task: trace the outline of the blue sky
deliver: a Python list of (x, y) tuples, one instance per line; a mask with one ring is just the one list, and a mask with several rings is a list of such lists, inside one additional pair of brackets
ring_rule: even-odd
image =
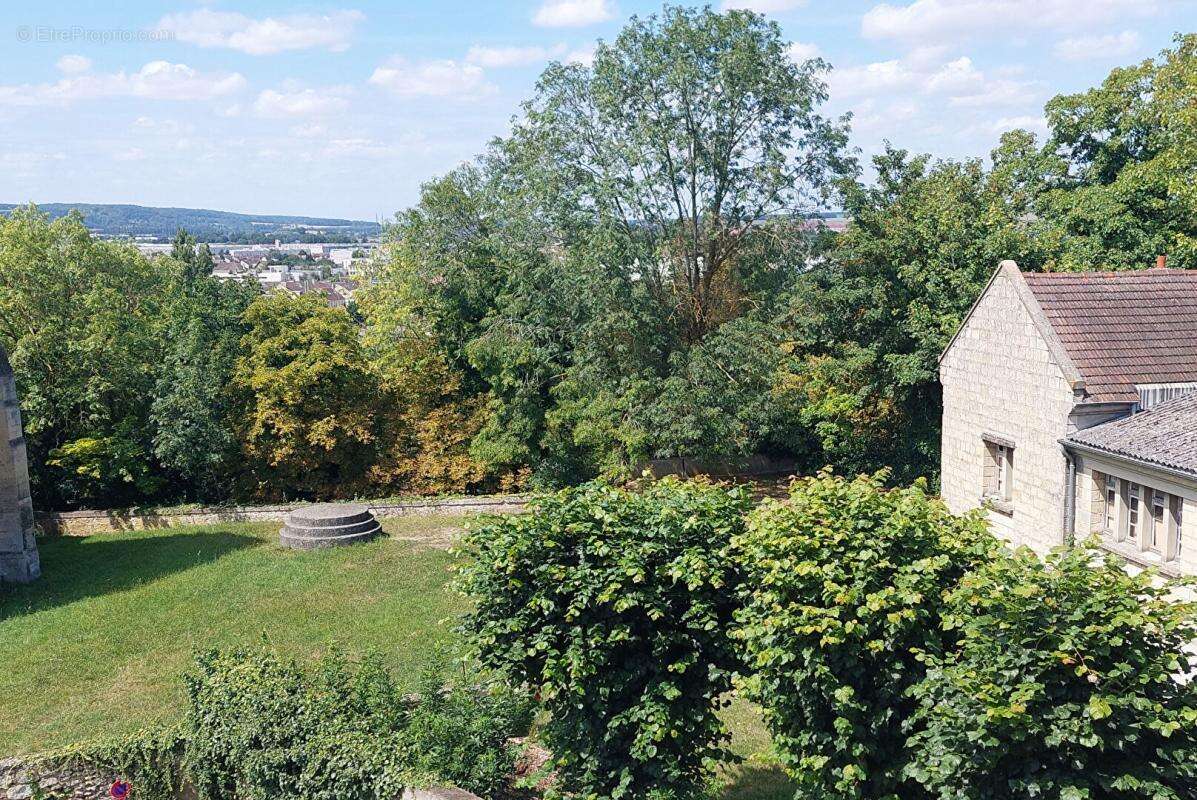
[[(491, 137), (502, 134), (548, 59), (587, 59), (597, 39), (612, 39), (628, 16), (658, 11), (660, 4), (630, 0), (531, 0), (491, 4), (437, 0), (317, 4), (239, 0), (202, 2), (26, 3), (5, 12), (0, 49), (0, 202), (116, 202), (381, 219), (414, 202), (422, 182), (477, 154)], [(853, 142), (867, 157), (886, 139), (906, 148), (947, 157), (984, 156), (1003, 130), (1020, 126), (1042, 131), (1042, 105), (1053, 95), (1095, 86), (1112, 68), (1158, 54), (1177, 32), (1197, 28), (1197, 4), (1191, 0), (805, 0), (727, 0), (766, 13), (780, 23), (797, 59), (819, 54), (834, 66), (828, 112), (854, 111)]]

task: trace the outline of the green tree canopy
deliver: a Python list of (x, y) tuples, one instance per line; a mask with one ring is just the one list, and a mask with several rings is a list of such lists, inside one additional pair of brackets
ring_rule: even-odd
[(248, 308), (243, 318), (249, 329), (243, 340), (243, 352), (234, 369), (231, 387), (247, 410), (237, 424), (255, 495), (271, 497), (353, 497), (361, 490), (378, 451), (376, 408), (386, 400), (380, 394), (378, 377), (365, 359), (356, 327), (345, 310), (329, 308), (322, 297), (310, 295), (294, 297), (278, 291), (258, 298)]

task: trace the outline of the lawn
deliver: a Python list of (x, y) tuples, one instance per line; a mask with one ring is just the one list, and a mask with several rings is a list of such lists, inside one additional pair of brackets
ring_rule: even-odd
[[(175, 717), (183, 702), (180, 676), (195, 649), (257, 643), (264, 634), (279, 650), (307, 659), (336, 642), (350, 651), (378, 650), (401, 683), (412, 686), (435, 646), (452, 641), (452, 619), (463, 601), (447, 589), (452, 556), (443, 548), (462, 518), (425, 516), (384, 520), (390, 538), (336, 550), (304, 552), (284, 550), (277, 545), (277, 525), (232, 524), (40, 540), (43, 578), (33, 586), (0, 588), (0, 757), (49, 749), (106, 734), (127, 732)], [(792, 797), (775, 769), (761, 763), (769, 741), (753, 708), (739, 701), (727, 713), (735, 750), (752, 760), (727, 771), (726, 800), (771, 800)]]

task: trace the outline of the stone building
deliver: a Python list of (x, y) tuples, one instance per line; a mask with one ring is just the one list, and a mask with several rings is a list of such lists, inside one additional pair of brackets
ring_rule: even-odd
[(942, 496), (953, 512), (985, 507), (994, 530), (1015, 545), (1027, 545), (1040, 552), (1092, 535), (1133, 564), (1157, 566), (1164, 574), (1197, 574), (1197, 272), (1159, 268), (1137, 272), (1023, 274), (1012, 261), (1002, 263), (940, 358), (940, 376), (943, 389)]
[(33, 510), (29, 486), (26, 451), (14, 375), (4, 349), (0, 346), (0, 582), (29, 582), (40, 576), (40, 564), (34, 535)]

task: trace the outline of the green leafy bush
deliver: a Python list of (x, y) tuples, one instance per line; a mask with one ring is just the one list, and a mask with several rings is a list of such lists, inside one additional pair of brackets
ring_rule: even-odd
[(314, 670), (306, 670), (266, 650), (203, 653), (186, 679), (190, 708), (184, 727), (184, 770), (203, 800), (234, 797), (270, 800), (277, 798), (317, 800), (393, 800), (405, 786), (447, 782), (491, 796), (502, 789), (501, 781), (512, 772), (516, 753), (506, 740), (526, 731), (532, 705), (503, 690), (445, 685), (443, 671), (424, 677), (426, 693), (416, 701), (404, 699), (377, 657), (367, 657), (354, 665), (335, 652), (321, 660)]
[(513, 690), (502, 684), (467, 681), (465, 675), (454, 681), (446, 681), (447, 672), (439, 663), (425, 671), (420, 688), (420, 702), (410, 706), (405, 723), (404, 739), (411, 754), (413, 767), (419, 772), (436, 776), (439, 781), (467, 789), (486, 798), (499, 797), (507, 791), (515, 768), (516, 750), (508, 744), (510, 738), (527, 732), (531, 726), (535, 706), (528, 693)]
[(738, 615), (738, 636), (745, 648), (748, 693), (761, 703), (778, 751), (799, 782), (801, 797), (850, 798), (919, 797), (918, 783), (902, 784), (906, 737), (902, 727), (915, 705), (906, 692), (926, 671), (916, 652), (941, 652), (955, 637), (939, 627), (942, 601), (966, 570), (989, 559), (998, 545), (977, 516), (955, 517), (919, 483), (910, 488), (884, 491), (881, 476), (845, 480), (826, 473), (794, 482), (787, 502), (767, 501), (751, 514), (745, 531), (734, 544), (744, 570), (744, 606)]
[(1197, 637), (1197, 604), (1174, 602), (1170, 587), (1157, 586), (1150, 575), (1129, 576), (1116, 558), (1101, 560), (1093, 549), (1080, 548), (1039, 559), (1027, 550), (998, 559), (967, 576), (950, 597), (944, 625), (962, 636), (959, 649), (941, 655), (928, 654), (929, 674), (912, 692), (919, 703), (912, 740), (913, 760), (905, 769), (937, 798), (971, 800), (1039, 797), (1066, 800), (1125, 798), (1172, 800), (1197, 797), (1197, 684), (1174, 679), (1197, 666), (1197, 657), (1182, 650)]
[(696, 797), (716, 760), (724, 757), (725, 730), (717, 715), (739, 661), (729, 634), (736, 602), (737, 570), (727, 554), (731, 538), (740, 531), (751, 500), (743, 490), (728, 490), (704, 483), (664, 480), (638, 493), (595, 483), (534, 499), (528, 514), (494, 518), (470, 534), (467, 545), (474, 557), (463, 569), (462, 587), (476, 604), (463, 623), (486, 665), (507, 670), (517, 680), (533, 685), (550, 714), (544, 736), (556, 759), (563, 788), (588, 798)]

